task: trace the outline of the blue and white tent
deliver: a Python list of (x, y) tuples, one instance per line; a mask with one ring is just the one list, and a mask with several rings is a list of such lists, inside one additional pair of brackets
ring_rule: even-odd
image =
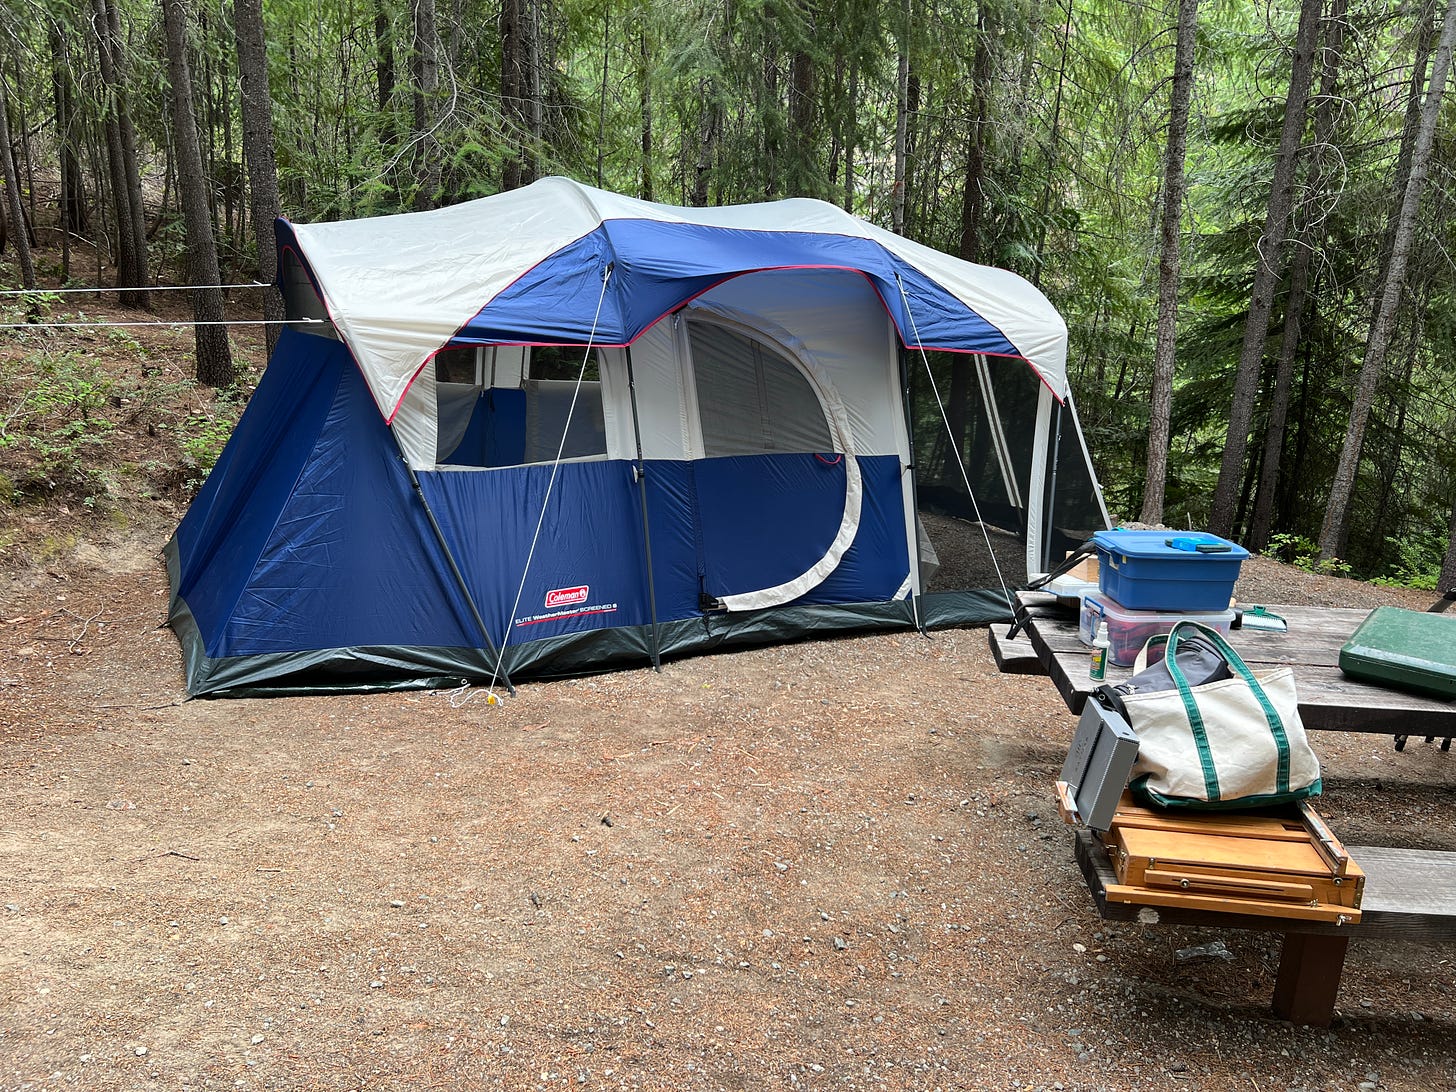
[[(291, 318), (318, 320), (285, 332), (235, 433), (167, 548), (173, 591), (171, 622), (184, 646), (189, 692), (213, 695), (516, 679), (657, 661), (665, 655), (855, 629), (966, 624), (1007, 614), (1002, 583), (936, 588), (937, 527), (986, 526), (968, 539), (1018, 584), (1066, 544), (1107, 523), (1066, 389), (1066, 326), (1042, 294), (1016, 275), (950, 258), (810, 199), (707, 209), (651, 205), (552, 177), (520, 190), (431, 212), (308, 225), (279, 222), (280, 282)], [(915, 466), (921, 434), (932, 438), (934, 473)], [(954, 390), (958, 400), (946, 416), (935, 408)]]

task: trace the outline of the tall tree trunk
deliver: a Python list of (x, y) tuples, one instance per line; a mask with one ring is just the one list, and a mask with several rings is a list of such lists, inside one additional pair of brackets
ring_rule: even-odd
[(1370, 525), (1379, 528), (1388, 527), (1387, 519), (1392, 504), (1400, 504), (1408, 494), (1409, 478), (1404, 489), (1397, 491), (1394, 485), (1402, 464), (1408, 418), (1412, 399), (1418, 395), (1412, 381), (1424, 341), (1425, 316), (1429, 308), (1429, 284), (1417, 289), (1412, 309), (1415, 313), (1408, 330), (1407, 343), (1403, 373), (1397, 386), (1398, 394), (1394, 396), (1394, 420), (1388, 430), (1392, 447), (1383, 453), (1381, 473), (1375, 517)]
[[(12, 85), (14, 89), (15, 132), (20, 148), (20, 159), (14, 162), (18, 179), (22, 163), (24, 167), (24, 192), (28, 197), (27, 240), (34, 249), (37, 245), (34, 228), (37, 218), (37, 187), (35, 181), (35, 156), (30, 142), (31, 126), (26, 114), (27, 101), (25, 96), (24, 75), (17, 50), (12, 62)], [(12, 147), (11, 155), (13, 161), (15, 153)]]
[[(1297, 248), (1290, 266), (1284, 321), (1274, 387), (1270, 398), (1260, 472), (1246, 544), (1254, 551), (1264, 550), (1272, 531), (1293, 379), (1295, 357), (1301, 337), (1313, 254), (1318, 240), (1313, 237)], [(1315, 112), (1314, 162), (1306, 185), (1313, 199), (1319, 199), (1326, 174), (1319, 156), (1334, 137), (1339, 70), (1342, 62), (1346, 22), (1346, 0), (1331, 0), (1321, 57), (1322, 70), (1318, 105)]]
[(602, 63), (599, 93), (595, 184), (600, 189), (604, 184), (604, 166), (606, 135), (607, 98), (611, 50), (611, 9), (608, 3), (603, 9), (602, 54)]
[(440, 165), (433, 130), (439, 79), (438, 46), (435, 0), (413, 0), (414, 20), (413, 65), (414, 73), (413, 116), (415, 146), (414, 153), (414, 174), (418, 184), (414, 200), (416, 211), (434, 207), (438, 202), (440, 183)]
[(1170, 99), (1168, 140), (1165, 154), (1160, 244), (1158, 312), (1147, 448), (1146, 481), (1140, 520), (1147, 524), (1159, 524), (1163, 521), (1173, 381), (1175, 368), (1181, 257), (1180, 252), (1182, 207), (1186, 188), (1185, 173), (1187, 133), (1194, 62), (1198, 0), (1180, 0), (1176, 32), (1174, 74)]
[(200, 63), (200, 86), (194, 88), (199, 94), (202, 111), (199, 128), (204, 166), (204, 176), (213, 182), (208, 187), (209, 215), (213, 223), (223, 228), (227, 222), (219, 215), (218, 199), (220, 190), (225, 188), (217, 160), (216, 137), (218, 119), (212, 53), (208, 46), (210, 31), (206, 8), (196, 11), (196, 29), (193, 37), (198, 41), (194, 53)]
[(11, 133), (8, 119), (9, 107), (9, 95), (2, 64), (0, 67), (0, 169), (6, 189), (6, 215), (10, 223), (22, 280), (22, 287), (33, 290), (37, 283), (32, 259), (29, 235), (17, 169), (12, 149)]
[[(972, 65), (972, 129), (967, 142), (967, 162), (962, 190), (959, 256), (968, 261), (981, 261), (985, 176), (985, 150), (989, 112), (990, 82), (992, 73), (991, 36), (986, 2), (978, 4), (976, 36)], [(949, 438), (941, 471), (942, 476), (953, 481), (959, 479), (968, 425), (971, 417), (973, 357), (953, 353), (949, 359), (950, 379), (946, 410)]]
[(1285, 269), (1282, 257), (1292, 198), (1297, 154), (1306, 125), (1306, 114), (1321, 12), (1321, 0), (1302, 0), (1280, 141), (1276, 156), (1263, 232), (1256, 245), (1254, 281), (1230, 407), (1229, 420), (1222, 461), (1210, 512), (1209, 529), (1224, 537), (1232, 536), (1265, 346), (1273, 297)]
[(758, 121), (758, 146), (751, 165), (758, 169), (759, 195), (762, 200), (772, 200), (782, 196), (782, 157), (785, 129), (781, 122), (782, 104), (779, 97), (779, 72), (777, 51), (762, 37), (758, 42), (758, 59), (759, 79), (754, 83), (755, 103), (755, 116)]
[(1456, 505), (1453, 506), (1448, 547), (1441, 567), (1438, 579), (1437, 590), (1445, 596), (1456, 591)]
[(188, 19), (184, 0), (161, 0), (167, 50), (174, 137), (177, 153), (178, 185), (184, 216), (195, 322), (196, 358), (196, 380), (211, 387), (226, 387), (236, 379), (224, 317), (219, 268), (213, 225), (209, 216), (207, 187), (193, 102), (193, 92), (187, 47)]
[(987, 262), (982, 253), (982, 225), (984, 214), (986, 179), (985, 159), (990, 116), (991, 81), (993, 73), (987, 0), (981, 0), (977, 9), (976, 43), (974, 48), (972, 66), (972, 100), (971, 131), (968, 142), (966, 171), (962, 192), (961, 227), (959, 256), (968, 261)]
[[(104, 269), (103, 254), (108, 251), (112, 237), (108, 217), (108, 210), (103, 179), (108, 174), (102, 165), (104, 156), (100, 119), (98, 124), (92, 127), (85, 148), (91, 169), (91, 176), (95, 183), (95, 199), (92, 206), (99, 219), (92, 251), (95, 267), (95, 285), (104, 284)], [(105, 257), (109, 260), (111, 256), (108, 252)]]
[(900, 235), (904, 233), (908, 117), (909, 107), (911, 12), (911, 0), (902, 0), (896, 87), (897, 94), (894, 145), (894, 177), (892, 195), (892, 230)]
[[(916, 222), (916, 205), (912, 198), (918, 191), (917, 167), (921, 164), (917, 149), (924, 117), (926, 112), (922, 110), (922, 93), (925, 87), (919, 74), (912, 65), (906, 84), (906, 128), (904, 166), (901, 181), (904, 209), (902, 217), (902, 234), (914, 234)], [(938, 156), (932, 162), (938, 162)]]
[(526, 81), (526, 121), (529, 138), (526, 153), (526, 182), (534, 182), (541, 174), (541, 152), (545, 143), (545, 97), (542, 79), (544, 68), (542, 14), (542, 0), (525, 0), (523, 26), (525, 33)]
[(504, 119), (507, 127), (505, 138), (509, 149), (502, 170), (502, 190), (517, 189), (528, 180), (521, 147), (524, 138), (523, 111), (525, 56), (523, 9), (528, 0), (502, 0), (500, 11), (501, 69), (501, 96)]
[(398, 139), (393, 112), (393, 99), (395, 87), (395, 61), (393, 45), (393, 35), (387, 0), (375, 0), (374, 29), (375, 66), (377, 94), (376, 103), (380, 115), (379, 138), (381, 146), (385, 149), (392, 149)]
[(697, 144), (698, 153), (693, 182), (691, 205), (704, 208), (709, 202), (709, 188), (717, 155), (717, 147), (720, 129), (720, 110), (715, 89), (711, 88), (707, 80), (700, 80), (699, 86), (700, 116)]
[[(1421, 0), (1422, 10), (1419, 29), (1416, 33), (1415, 53), (1411, 63), (1406, 106), (1396, 164), (1391, 174), (1391, 192), (1399, 194), (1404, 192), (1410, 173), (1413, 150), (1420, 125), (1423, 92), (1438, 34), (1436, 23), (1440, 0)], [(1382, 237), (1375, 284), (1383, 284), (1390, 259), (1400, 213), (1400, 204), (1397, 200), (1388, 208), (1386, 227)], [(1372, 322), (1379, 302), (1371, 306)]]
[(798, 0), (796, 18), (802, 25), (795, 28), (800, 40), (794, 51), (790, 64), (788, 116), (791, 163), (788, 189), (790, 196), (807, 196), (818, 197), (822, 195), (816, 164), (818, 153), (816, 126), (816, 74), (815, 61), (806, 44), (815, 38), (817, 23), (816, 13), (808, 0)]
[(1031, 276), (1032, 283), (1040, 289), (1050, 194), (1054, 179), (1057, 175), (1058, 147), (1060, 140), (1060, 120), (1068, 59), (1071, 29), (1074, 19), (1074, 0), (1066, 0), (1066, 15), (1062, 22), (1062, 31), (1059, 55), (1057, 82), (1054, 97), (1051, 124), (1046, 146), (1046, 176), (1038, 199), (1037, 222), (1037, 240)]
[(858, 123), (857, 114), (859, 75), (859, 60), (853, 60), (850, 66), (847, 103), (849, 108), (843, 111), (845, 130), (843, 153), (843, 185), (842, 206), (846, 212), (854, 213), (855, 179), (854, 167), (857, 148)]
[(655, 201), (653, 161), (654, 137), (650, 53), (647, 20), (644, 14), (639, 23), (638, 32), (638, 82), (641, 129), (640, 190), (642, 200)]
[[(111, 48), (112, 67), (117, 81), (114, 92), (130, 219), (136, 278), (135, 287), (146, 288), (150, 279), (145, 205), (143, 199), (136, 137), (129, 104), (128, 83), (129, 78), (118, 4), (113, 0), (97, 0), (103, 5)], [(148, 291), (126, 293), (122, 300), (123, 305), (136, 309), (150, 309), (150, 299)]]
[(1428, 169), (1442, 99), (1451, 66), (1453, 46), (1456, 41), (1456, 0), (1448, 0), (1441, 36), (1433, 60), (1430, 81), (1422, 105), (1420, 125), (1412, 152), (1410, 174), (1399, 200), (1399, 216), (1384, 282), (1378, 293), (1379, 304), (1370, 329), (1345, 439), (1330, 491), (1319, 540), (1321, 561), (1338, 557), (1344, 548), (1347, 513), (1355, 482), (1364, 434), (1376, 387), (1391, 340), (1396, 313), (1401, 302), (1407, 265), (1413, 245), (1416, 216)]
[[(92, 27), (96, 37), (98, 66), (102, 88), (101, 115), (116, 234), (115, 262), (117, 288), (134, 288), (141, 283), (135, 250), (136, 233), (132, 230), (132, 216), (120, 122), (123, 104), (118, 92), (118, 77), (113, 61), (113, 43), (105, 0), (93, 0)], [(138, 293), (118, 293), (118, 304), (131, 307)]]
[[(260, 283), (271, 284), (277, 273), (275, 222), (280, 213), (280, 200), (275, 157), (271, 94), (268, 78), (268, 63), (261, 0), (234, 0), (234, 26), (241, 86), (241, 109), (243, 133), (243, 151), (248, 173), (252, 220), (258, 256), (257, 275)], [(284, 320), (284, 306), (280, 292), (264, 289), (264, 315), (270, 324), (266, 328), (269, 354), (278, 340), (281, 327), (273, 324)]]
[(71, 112), (69, 98), (69, 73), (64, 61), (65, 49), (56, 20), (52, 19), (48, 24), (48, 41), (52, 58), (52, 86), (60, 164), (58, 206), (58, 222), (62, 252), (62, 282), (70, 281), (71, 272), (71, 239), (75, 229), (73, 221), (78, 208), (84, 210), (84, 204), (77, 205), (78, 194), (75, 188), (76, 159), (71, 134)]
[(52, 83), (61, 167), (60, 176), (61, 188), (59, 212), (59, 224), (62, 232), (65, 276), (69, 278), (69, 247), (71, 234), (83, 234), (88, 228), (87, 206), (78, 150), (78, 131), (74, 106), (75, 93), (70, 74), (71, 63), (65, 41), (56, 17), (47, 23), (52, 61)]

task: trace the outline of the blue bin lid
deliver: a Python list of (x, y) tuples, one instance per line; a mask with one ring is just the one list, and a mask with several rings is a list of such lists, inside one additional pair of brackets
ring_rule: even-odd
[[(1243, 561), (1250, 556), (1246, 549), (1216, 535), (1195, 531), (1114, 529), (1095, 532), (1093, 538), (1094, 544), (1101, 550), (1141, 559), (1153, 559), (1173, 561), (1204, 560)], [(1202, 551), (1184, 548), (1188, 543), (1227, 547), (1217, 551)], [(1168, 544), (1177, 541), (1178, 546)]]

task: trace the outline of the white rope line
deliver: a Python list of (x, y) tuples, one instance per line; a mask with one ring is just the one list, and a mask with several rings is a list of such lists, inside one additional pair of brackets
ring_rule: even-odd
[(77, 287), (0, 290), (0, 296), (39, 296), (74, 293), (88, 293), (103, 294), (129, 292), (154, 292), (246, 288), (271, 288), (273, 285), (258, 282), (232, 284), (131, 287)]
[(510, 613), (487, 689), (487, 704), (496, 704), (499, 700), (494, 691), (534, 555), (549, 506), (586, 368), (591, 358), (597, 326), (608, 285), (614, 266), (609, 263), (604, 270), (601, 289), (592, 324), (555, 458), (521, 578)]
[(897, 271), (896, 280), (918, 349), (948, 437), (955, 455), (957, 464), (1002, 591), (1009, 606), (1012, 602), (1012, 596), (1000, 568), (992, 545), (963, 461), (959, 444), (950, 425), (945, 407), (928, 360), (902, 281)]
[(328, 324), (328, 320), (309, 318), (289, 320), (175, 320), (44, 323), (0, 323), (0, 329), (51, 329), (125, 327), (181, 327), (204, 326), (297, 325)]

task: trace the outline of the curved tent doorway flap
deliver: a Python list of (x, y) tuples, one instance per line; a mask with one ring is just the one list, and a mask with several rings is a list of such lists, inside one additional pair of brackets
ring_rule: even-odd
[(829, 377), (788, 334), (728, 310), (694, 307), (686, 324), (693, 389), (702, 442), (701, 460), (694, 469), (696, 511), (703, 554), (703, 600), (706, 607), (742, 611), (782, 606), (816, 589), (836, 570), (858, 534), (863, 497), (862, 479), (848, 414)]
[(512, 192), (429, 212), (307, 225), (279, 221), (280, 283), (290, 317), (319, 320), (285, 336), (215, 471), (168, 544), (173, 624), (183, 644), (191, 694), (274, 693), (528, 678), (655, 662), (662, 656), (856, 630), (965, 625), (1006, 615), (1005, 591), (1107, 520), (1065, 383), (1066, 326), (1040, 291), (1012, 273), (966, 263), (875, 227), (821, 202), (797, 200), (723, 208), (668, 208), (552, 178)]

